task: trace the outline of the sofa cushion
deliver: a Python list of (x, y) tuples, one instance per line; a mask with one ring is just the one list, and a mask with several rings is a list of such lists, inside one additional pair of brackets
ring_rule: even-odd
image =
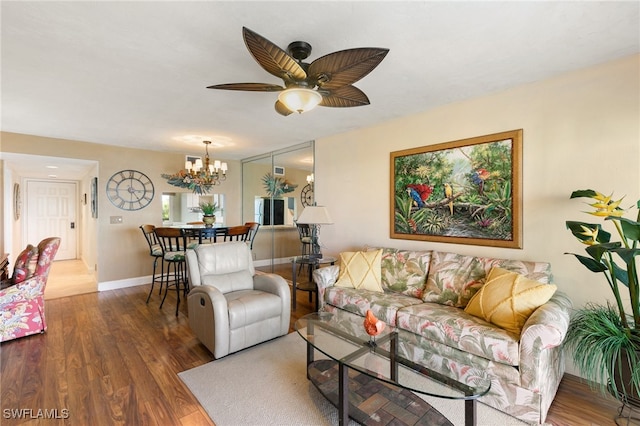
[(422, 303), (422, 304), (406, 307), (398, 311), (397, 318), (397, 327), (422, 336), (427, 339), (473, 354), (498, 363), (515, 366), (519, 365), (519, 347), (518, 336), (472, 315), (466, 313), (459, 308), (433, 303)]
[(371, 310), (377, 318), (392, 326), (396, 324), (396, 315), (399, 309), (404, 307), (423, 303), (420, 299), (397, 293), (382, 293), (359, 289), (333, 286), (326, 289), (325, 296), (325, 303), (359, 315), (365, 317), (367, 310)]
[(379, 292), (383, 292), (381, 281), (381, 259), (382, 249), (371, 251), (345, 252), (340, 253), (340, 272), (335, 286), (367, 290)]
[(519, 335), (526, 321), (533, 312), (552, 297), (556, 290), (556, 285), (546, 284), (531, 280), (519, 274), (494, 266), (490, 272), (485, 283), (469, 302), (465, 309), (467, 313), (481, 318), (511, 332)]
[(432, 251), (431, 262), (424, 293), (422, 299), (426, 302), (433, 302), (461, 308), (465, 307), (473, 296), (483, 285), (490, 270), (495, 266), (520, 274), (530, 279), (544, 283), (549, 283), (551, 278), (550, 265), (545, 262), (534, 262), (515, 260), (486, 258), (443, 252)]
[(399, 346), (399, 352), (401, 356), (425, 366), (435, 371), (441, 372), (447, 376), (462, 381), (463, 377), (475, 369), (480, 369), (489, 375), (501, 378), (492, 381), (491, 390), (504, 394), (503, 383), (521, 384), (521, 378), (518, 368), (464, 351), (433, 340), (424, 339), (412, 333), (403, 337), (405, 343)]
[(383, 248), (381, 264), (381, 271), (382, 285), (385, 291), (391, 291), (418, 298), (422, 298), (430, 263), (431, 255), (431, 251), (420, 251), (402, 250), (391, 248)]

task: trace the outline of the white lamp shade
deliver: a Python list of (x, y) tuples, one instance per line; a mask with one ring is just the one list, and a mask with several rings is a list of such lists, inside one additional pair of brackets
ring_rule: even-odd
[(322, 101), (322, 95), (316, 91), (310, 89), (293, 87), (285, 90), (279, 93), (278, 100), (283, 103), (290, 111), (301, 113), (308, 111), (316, 107)]
[(303, 211), (298, 218), (297, 223), (304, 224), (334, 224), (327, 210), (324, 206), (307, 206)]

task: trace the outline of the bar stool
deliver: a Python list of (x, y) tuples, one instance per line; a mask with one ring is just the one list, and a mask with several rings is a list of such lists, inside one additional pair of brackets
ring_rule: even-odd
[[(162, 248), (155, 234), (155, 226), (150, 224), (146, 224), (140, 226), (146, 241), (148, 243), (150, 254), (154, 259), (153, 266), (153, 270), (151, 288), (145, 303), (148, 303), (156, 282), (160, 282), (159, 294), (161, 294), (162, 290), (164, 270), (163, 253)], [(161, 262), (161, 273), (159, 277), (156, 277), (156, 268), (159, 259)]]
[[(159, 309), (161, 309), (166, 298), (170, 286), (175, 286), (177, 299), (176, 310), (176, 316), (178, 316), (180, 300), (180, 283), (183, 283), (183, 293), (185, 297), (188, 292), (188, 283), (186, 279), (186, 262), (185, 251), (187, 247), (187, 239), (185, 234), (181, 229), (164, 227), (155, 227), (155, 234), (162, 248), (163, 256), (163, 261), (168, 263), (166, 278), (166, 283), (165, 292)], [(170, 279), (171, 273), (171, 266), (173, 266), (173, 279)]]

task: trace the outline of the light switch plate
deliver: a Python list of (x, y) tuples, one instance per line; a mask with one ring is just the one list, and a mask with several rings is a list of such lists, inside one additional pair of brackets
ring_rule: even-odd
[(123, 219), (122, 216), (110, 216), (110, 224), (121, 224), (123, 223)]

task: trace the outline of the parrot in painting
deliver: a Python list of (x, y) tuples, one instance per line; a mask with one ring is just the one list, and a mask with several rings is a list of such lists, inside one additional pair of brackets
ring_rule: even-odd
[(444, 185), (445, 195), (449, 200), (449, 207), (451, 215), (453, 215), (453, 200), (452, 196), (453, 194), (453, 190), (450, 184), (446, 183)]
[(407, 187), (407, 191), (408, 193), (414, 201), (416, 205), (420, 208), (424, 207), (424, 203), (428, 198), (434, 189), (430, 185), (424, 184), (408, 184)]
[(371, 310), (367, 310), (365, 319), (363, 323), (366, 332), (371, 336), (376, 336), (380, 334), (384, 330), (385, 326), (384, 322), (377, 319)]
[(413, 188), (407, 187), (407, 192), (413, 200), (413, 201), (418, 208), (420, 208), (424, 207), (424, 204), (417, 190)]
[(482, 168), (479, 169), (473, 173), (472, 178), (473, 183), (474, 183), (479, 186), (478, 187), (478, 191), (480, 195), (483, 195), (484, 185), (485, 179), (489, 178), (490, 174), (486, 169)]

